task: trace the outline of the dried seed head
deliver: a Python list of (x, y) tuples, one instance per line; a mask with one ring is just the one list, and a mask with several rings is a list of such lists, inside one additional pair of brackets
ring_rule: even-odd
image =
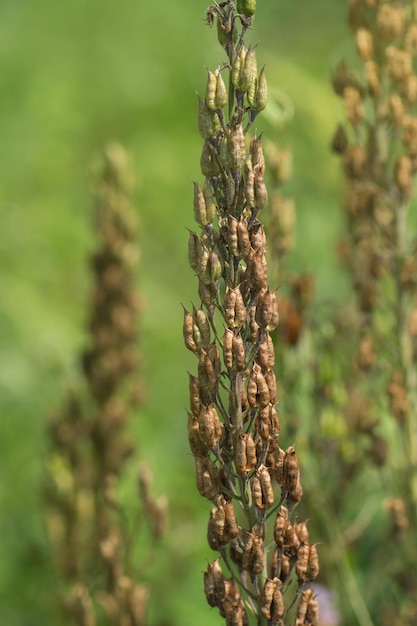
[(274, 493), (272, 487), (271, 477), (269, 471), (265, 466), (261, 466), (258, 470), (257, 474), (259, 477), (262, 493), (262, 507), (258, 507), (266, 509), (271, 507), (274, 503)]
[(275, 587), (274, 580), (266, 579), (264, 587), (262, 594), (261, 607), (261, 612), (265, 619), (270, 620), (271, 618), (271, 609)]
[(297, 608), (296, 618), (298, 623), (302, 625), (306, 623), (307, 610), (310, 602), (313, 598), (313, 589), (308, 589), (303, 591), (299, 602)]
[(285, 613), (285, 606), (283, 596), (281, 590), (281, 581), (278, 580), (275, 586), (272, 605), (271, 614), (272, 624), (281, 624), (280, 620), (282, 619)]
[(253, 540), (253, 545), (251, 558), (249, 570), (253, 575), (257, 575), (262, 573), (264, 568), (264, 544), (262, 536), (255, 536)]
[(304, 583), (307, 579), (308, 562), (310, 547), (306, 544), (301, 544), (297, 552), (296, 565), (296, 572), (299, 583)]
[(204, 590), (209, 605), (215, 607), (221, 606), (224, 601), (226, 595), (225, 586), (225, 581), (218, 558), (213, 563), (208, 565), (207, 570), (204, 574)]
[(233, 366), (233, 345), (234, 333), (232, 329), (226, 328), (223, 338), (223, 352), (224, 362), (227, 369), (232, 370)]

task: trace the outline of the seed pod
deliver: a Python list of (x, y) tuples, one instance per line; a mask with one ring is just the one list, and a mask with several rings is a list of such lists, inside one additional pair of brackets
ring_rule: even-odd
[(265, 232), (263, 228), (260, 223), (255, 223), (250, 230), (250, 240), (252, 248), (257, 252), (265, 253), (266, 249), (266, 239)]
[(319, 606), (318, 601), (313, 598), (311, 598), (308, 604), (306, 618), (307, 623), (313, 626), (319, 626)]
[(220, 420), (214, 405), (203, 406), (200, 411), (198, 418), (199, 426), (199, 432), (202, 442), (210, 449), (218, 445), (219, 441), (223, 434), (223, 426)]
[(291, 492), (295, 490), (297, 482), (299, 471), (298, 464), (298, 460), (295, 451), (295, 446), (293, 445), (286, 449), (283, 463), (283, 467), (285, 484), (285, 490)]
[(202, 441), (200, 437), (199, 429), (199, 425), (198, 421), (192, 414), (188, 413), (188, 438), (191, 451), (194, 456), (205, 457), (209, 454), (209, 449)]
[(287, 554), (286, 555), (284, 551), (281, 556), (281, 566), (280, 575), (279, 577), (282, 582), (285, 583), (291, 571), (291, 563), (290, 559)]
[(262, 594), (261, 607), (261, 612), (265, 619), (270, 620), (271, 618), (271, 607), (275, 588), (275, 584), (273, 580), (266, 579), (264, 587)]
[(255, 475), (252, 480), (252, 484), (251, 488), (252, 494), (252, 501), (255, 507), (259, 509), (264, 509), (263, 502), (263, 497), (261, 484), (259, 476)]
[(233, 288), (227, 287), (224, 299), (225, 318), (226, 322), (230, 328), (240, 328), (244, 326), (246, 322), (246, 318), (247, 314), (242, 295), (239, 287)]
[(184, 308), (183, 333), (184, 342), (186, 347), (192, 352), (197, 353), (198, 349), (194, 336), (194, 322), (192, 314)]
[(227, 241), (229, 249), (231, 255), (237, 256), (238, 252), (238, 220), (234, 216), (230, 215), (228, 217), (228, 230)]
[(308, 544), (309, 542), (309, 534), (306, 522), (302, 522), (295, 524), (294, 528), (300, 543)]
[(255, 207), (255, 173), (253, 169), (251, 163), (248, 167), (248, 163), (246, 163), (245, 174), (245, 196), (247, 204), (251, 207)]
[(248, 281), (249, 285), (253, 288), (259, 291), (266, 289), (267, 277), (267, 263), (266, 258), (264, 253), (258, 252), (251, 250), (250, 255), (247, 261), (248, 265), (247, 273)]
[(254, 85), (257, 78), (257, 67), (256, 52), (255, 48), (249, 48), (246, 54), (244, 63), (239, 76), (239, 82), (238, 89), (245, 93)]
[(233, 336), (232, 351), (232, 371), (237, 372), (243, 371), (245, 368), (245, 352), (243, 339), (241, 335)]
[(237, 473), (242, 476), (246, 476), (247, 471), (247, 457), (246, 453), (247, 441), (247, 435), (241, 430), (238, 435), (236, 440), (235, 451), (235, 465)]
[(289, 520), (285, 530), (285, 545), (287, 553), (291, 553), (293, 555), (297, 555), (298, 551), (300, 547), (300, 543), (294, 527)]
[(285, 606), (283, 596), (281, 590), (281, 586), (282, 584), (280, 580), (278, 580), (275, 586), (271, 611), (271, 617), (273, 626), (281, 624), (280, 620), (282, 619), (285, 613)]
[(213, 563), (208, 565), (207, 570), (204, 575), (204, 588), (207, 600), (210, 606), (219, 606), (223, 603), (226, 594), (225, 589), (225, 581), (218, 558)]
[(249, 17), (253, 16), (256, 10), (256, 0), (237, 0), (237, 12), (247, 17)]
[(309, 550), (310, 550), (309, 546), (305, 544), (301, 544), (299, 548), (297, 553), (296, 564), (296, 572), (299, 583), (305, 582), (307, 579), (308, 562), (309, 554)]
[(198, 382), (198, 378), (190, 374), (189, 375), (189, 387), (190, 407), (192, 412), (195, 417), (198, 417), (201, 407), (200, 387)]
[(215, 502), (219, 492), (218, 485), (219, 481), (218, 472), (213, 463), (208, 457), (204, 459), (196, 456), (195, 459), (197, 489), (202, 496), (213, 502)]
[(263, 341), (259, 346), (256, 356), (256, 360), (263, 372), (267, 371), (274, 367), (275, 359), (274, 348), (272, 340), (269, 334), (266, 334)]
[(246, 434), (246, 466), (248, 471), (252, 471), (256, 467), (257, 461), (256, 447), (251, 433)]
[(259, 296), (258, 302), (256, 308), (256, 320), (260, 327), (269, 332), (273, 331), (277, 326), (279, 321), (278, 304), (276, 293), (272, 292), (268, 289), (264, 289)]
[(230, 160), (230, 168), (234, 171), (239, 170), (244, 165), (246, 156), (246, 151), (245, 138), (241, 122), (240, 124), (233, 126), (229, 133), (228, 140), (228, 145)]
[(232, 370), (233, 366), (233, 345), (234, 333), (231, 329), (227, 328), (225, 331), (222, 342), (223, 346), (223, 356), (225, 365), (227, 369)]
[(267, 189), (265, 184), (264, 177), (262, 173), (258, 173), (258, 175), (255, 175), (254, 188), (254, 205), (258, 212), (265, 208), (268, 198)]
[(212, 111), (208, 106), (205, 100), (198, 96), (199, 103), (198, 122), (199, 131), (202, 138), (207, 140), (215, 136), (220, 129), (220, 122), (217, 114)]
[(220, 71), (216, 71), (216, 76), (217, 80), (216, 85), (215, 104), (217, 109), (221, 109), (227, 105), (228, 101), (228, 95), (226, 87)]
[(261, 136), (254, 135), (251, 140), (249, 150), (252, 167), (257, 167), (257, 171), (263, 172), (265, 167), (265, 162), (262, 145), (262, 140)]
[(266, 107), (267, 103), (268, 93), (267, 81), (265, 71), (265, 66), (262, 68), (258, 78), (257, 83), (255, 95), (255, 99), (253, 107), (258, 111), (262, 111)]
[(241, 74), (244, 64), (247, 51), (246, 46), (242, 45), (232, 61), (231, 78), (232, 83), (235, 88), (239, 89), (240, 78)]
[(298, 472), (296, 485), (294, 490), (290, 491), (288, 494), (287, 499), (287, 503), (290, 510), (291, 510), (298, 504), (301, 499), (303, 495), (303, 490), (301, 484), (300, 477), (300, 473)]
[(282, 549), (285, 543), (285, 535), (288, 524), (288, 509), (282, 505), (280, 510), (277, 514), (274, 526), (274, 539), (277, 546)]
[(213, 147), (207, 139), (204, 143), (200, 160), (200, 166), (203, 176), (210, 178), (214, 177), (220, 174), (221, 170), (218, 159), (215, 154)]
[(274, 373), (272, 370), (268, 370), (264, 376), (266, 382), (268, 387), (269, 393), (269, 401), (271, 405), (275, 405), (277, 400), (277, 393), (276, 378)]
[(211, 284), (207, 285), (199, 279), (199, 283), (198, 292), (202, 303), (209, 309), (216, 303), (217, 297), (217, 289), (216, 284)]
[(319, 573), (319, 563), (316, 544), (311, 545), (309, 550), (308, 565), (308, 573), (307, 580), (311, 582), (315, 580)]
[(211, 344), (206, 348), (208, 349), (202, 348), (200, 352), (200, 357), (198, 365), (198, 376), (200, 387), (204, 390), (211, 391), (215, 391), (217, 387), (218, 381), (220, 375), (221, 365), (219, 354), (216, 344)]
[(198, 264), (199, 260), (201, 243), (196, 233), (190, 230), (188, 245), (188, 257), (191, 268), (196, 272), (198, 271)]
[(345, 128), (342, 124), (339, 124), (336, 130), (332, 140), (331, 147), (333, 151), (338, 154), (343, 154), (348, 146), (348, 139), (347, 134)]
[(244, 542), (242, 548), (242, 570), (249, 571), (252, 556), (253, 542), (253, 535), (249, 533), (242, 536)]
[(219, 280), (222, 274), (222, 270), (223, 270), (221, 261), (218, 255), (215, 251), (212, 251), (209, 257), (207, 266), (208, 274), (208, 278), (211, 284), (212, 284)]
[(213, 513), (216, 509), (212, 509), (208, 524), (207, 533), (207, 540), (209, 545), (212, 550), (219, 550), (221, 543), (218, 536), (216, 528), (216, 522)]
[(262, 494), (262, 508), (266, 509), (271, 507), (274, 503), (274, 493), (272, 488), (271, 477), (268, 470), (265, 466), (261, 466), (258, 471), (259, 478), (261, 486)]
[(279, 486), (284, 487), (285, 481), (284, 466), (285, 452), (279, 447), (277, 451), (277, 456), (275, 466), (275, 478)]
[(355, 32), (356, 44), (357, 50), (359, 55), (363, 61), (368, 61), (372, 58), (374, 50), (373, 37), (370, 31), (365, 28), (360, 28)]
[(313, 589), (308, 589), (303, 591), (297, 609), (296, 618), (299, 623), (304, 624), (307, 613), (308, 605), (310, 601), (313, 597)]
[(206, 205), (206, 215), (207, 223), (210, 224), (214, 221), (217, 213), (217, 210), (211, 186), (208, 179), (206, 178), (203, 188), (203, 193)]
[(247, 221), (244, 217), (241, 217), (238, 224), (237, 234), (238, 238), (238, 251), (241, 256), (245, 259), (247, 258), (250, 252), (251, 247), (250, 243), (248, 230)]
[(206, 90), (205, 101), (208, 108), (212, 111), (216, 111), (217, 107), (216, 106), (216, 96), (217, 78), (216, 74), (208, 70), (208, 74), (206, 86)]
[(233, 539), (238, 536), (239, 530), (236, 519), (235, 514), (234, 506), (232, 501), (228, 501), (224, 503), (225, 517), (225, 522), (226, 524), (225, 529), (225, 533), (229, 539)]
[(253, 540), (253, 544), (251, 561), (249, 570), (253, 575), (257, 575), (262, 573), (264, 568), (264, 545), (263, 540), (261, 536), (255, 536)]
[(208, 223), (207, 219), (206, 204), (202, 188), (200, 186), (197, 182), (194, 181), (194, 216), (195, 220), (199, 225), (203, 227), (207, 225)]

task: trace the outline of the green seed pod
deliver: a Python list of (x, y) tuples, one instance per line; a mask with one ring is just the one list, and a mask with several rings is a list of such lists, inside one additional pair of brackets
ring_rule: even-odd
[(247, 17), (250, 17), (254, 15), (256, 10), (256, 0), (237, 0), (237, 12)]
[(206, 92), (205, 101), (208, 108), (212, 111), (216, 111), (216, 96), (217, 78), (216, 74), (208, 70), (208, 75), (206, 87)]
[(208, 139), (216, 135), (220, 128), (220, 122), (218, 117), (216, 113), (209, 108), (205, 100), (198, 96), (199, 103), (198, 114), (198, 126), (200, 134), (204, 139)]
[(246, 157), (246, 149), (245, 138), (243, 128), (241, 123), (231, 129), (228, 139), (229, 152), (232, 170), (238, 170), (244, 165)]
[(251, 87), (251, 85), (253, 89), (257, 79), (257, 67), (256, 52), (255, 48), (250, 47), (247, 52), (245, 58), (244, 62), (239, 75), (239, 79), (238, 88), (243, 92), (247, 92)]
[(231, 76), (231, 80), (233, 85), (236, 89), (240, 89), (239, 85), (241, 73), (243, 69), (245, 61), (247, 50), (246, 46), (242, 45), (239, 51), (236, 55), (232, 63)]
[(216, 84), (215, 99), (215, 103), (216, 109), (221, 109), (227, 105), (228, 101), (228, 95), (225, 83), (219, 70), (217, 70), (216, 75)]
[(267, 82), (266, 78), (265, 69), (265, 65), (261, 70), (257, 83), (255, 97), (254, 108), (258, 111), (262, 111), (266, 107), (268, 94)]
[(210, 178), (218, 175), (221, 173), (221, 169), (217, 159), (214, 153), (213, 147), (207, 139), (204, 143), (200, 160), (200, 166), (203, 176)]

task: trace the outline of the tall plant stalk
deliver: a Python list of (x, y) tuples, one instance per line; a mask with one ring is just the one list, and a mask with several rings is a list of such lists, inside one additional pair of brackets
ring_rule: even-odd
[[(189, 376), (190, 408), (188, 419), (189, 442), (195, 461), (197, 489), (213, 504), (208, 524), (207, 536), (210, 547), (219, 554), (204, 573), (204, 586), (208, 604), (217, 608), (228, 625), (318, 625), (318, 604), (310, 585), (319, 572), (316, 544), (310, 544), (307, 523), (294, 521), (293, 510), (303, 496), (295, 444), (281, 449), (274, 361), (274, 349), (270, 334), (279, 320), (276, 293), (268, 287), (265, 233), (258, 216), (268, 201), (264, 177), (265, 165), (261, 138), (255, 134), (247, 140), (257, 114), (267, 105), (267, 87), (264, 67), (258, 73), (255, 47), (246, 44), (247, 31), (252, 26), (256, 0), (240, 0), (236, 6), (229, 0), (209, 7), (206, 14), (208, 25), (216, 24), (218, 38), (227, 55), (224, 65), (208, 73), (205, 97), (199, 97), (198, 126), (204, 142), (200, 163), (204, 184), (194, 183), (194, 216), (200, 230), (189, 232), (189, 262), (198, 279), (199, 306), (184, 311), (184, 345), (198, 357), (197, 374)], [(274, 483), (280, 487), (280, 496), (275, 495)]]

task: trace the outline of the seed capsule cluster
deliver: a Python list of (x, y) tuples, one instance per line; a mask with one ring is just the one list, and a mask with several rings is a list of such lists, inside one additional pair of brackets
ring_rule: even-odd
[[(190, 407), (188, 418), (188, 438), (195, 462), (197, 487), (200, 494), (212, 503), (207, 532), (208, 544), (222, 556), (208, 566), (204, 579), (206, 596), (210, 605), (217, 607), (228, 624), (235, 626), (247, 625), (251, 612), (279, 626), (292, 618), (285, 608), (284, 594), (296, 574), (298, 596), (318, 574), (316, 547), (308, 544), (308, 532), (299, 538), (290, 521), (290, 514), (302, 496), (299, 467), (294, 444), (283, 450), (280, 446), (280, 425), (277, 410), (277, 385), (274, 370), (275, 355), (270, 333), (277, 327), (279, 320), (276, 292), (269, 287), (265, 233), (258, 214), (266, 206), (265, 163), (261, 137), (254, 134), (250, 140), (247, 136), (256, 116), (266, 105), (267, 88), (264, 69), (257, 73), (256, 48), (245, 46), (245, 35), (256, 5), (253, 1), (238, 3), (237, 12), (231, 0), (209, 7), (207, 14), (209, 24), (217, 21), (220, 42), (228, 54), (228, 63), (214, 71), (208, 71), (205, 98), (199, 97), (198, 127), (204, 142), (200, 163), (205, 184), (194, 183), (194, 217), (201, 231), (190, 231), (188, 250), (190, 266), (198, 278), (200, 304), (184, 311), (183, 333), (185, 345), (197, 358), (197, 375), (189, 375)], [(274, 518), (279, 507), (287, 513), (282, 545), (275, 544), (275, 551), (269, 545), (267, 520)], [(274, 485), (282, 490), (280, 497), (275, 496)], [(285, 577), (283, 561), (289, 562)], [(299, 623), (318, 624), (317, 620)], [(225, 577), (224, 567), (231, 577)]]

